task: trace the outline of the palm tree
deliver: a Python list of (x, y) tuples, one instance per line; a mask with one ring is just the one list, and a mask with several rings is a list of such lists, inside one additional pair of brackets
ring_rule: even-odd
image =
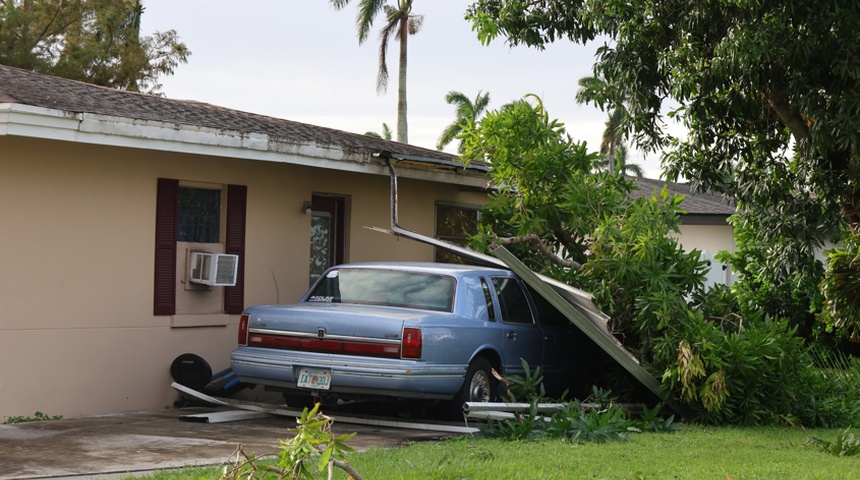
[[(408, 143), (406, 83), (407, 59), (407, 36), (416, 34), (420, 29), (423, 23), (423, 16), (411, 14), (413, 0), (396, 0), (396, 8), (386, 4), (387, 0), (359, 0), (358, 13), (356, 19), (356, 24), (358, 31), (359, 44), (363, 43), (367, 38), (375, 17), (381, 12), (385, 13), (386, 23), (380, 32), (379, 65), (377, 80), (377, 92), (382, 93), (387, 92), (388, 78), (388, 71), (386, 58), (388, 43), (392, 37), (396, 37), (400, 43), (398, 83), (397, 142)], [(342, 10), (351, 0), (330, 0), (331, 5), (338, 10)]]
[[(627, 150), (623, 143), (626, 133), (623, 128), (623, 124), (628, 112), (622, 102), (616, 101), (610, 103), (615, 106), (610, 113), (602, 137), (600, 152), (604, 159), (601, 163), (607, 166), (610, 173), (614, 173), (617, 162), (616, 149), (620, 146), (624, 147), (624, 158), (626, 162)], [(606, 86), (605, 81), (597, 76), (581, 77), (578, 82), (579, 88), (576, 97), (577, 102), (581, 104), (593, 101), (601, 95)]]
[(383, 122), (382, 127), (382, 132), (380, 133), (368, 131), (363, 134), (366, 136), (388, 140), (392, 140), (392, 132), (390, 128), (387, 123)]
[(641, 178), (644, 174), (642, 166), (634, 163), (629, 163), (629, 150), (625, 143), (618, 143), (614, 149), (614, 160), (606, 154), (597, 164), (597, 170), (607, 170), (612, 173), (617, 171), (624, 175), (628, 176)]
[[(600, 154), (609, 159), (616, 159), (616, 148), (624, 145), (623, 141), (624, 135), (621, 124), (624, 116), (626, 115), (626, 109), (623, 107), (616, 107), (611, 112), (605, 125), (606, 127), (603, 132), (600, 150)], [(610, 172), (613, 172), (613, 167), (610, 161)]]
[[(489, 93), (483, 93), (479, 91), (473, 102), (463, 93), (456, 91), (449, 91), (445, 97), (446, 101), (449, 105), (456, 105), (456, 119), (444, 129), (437, 143), (437, 149), (442, 150), (460, 134), (467, 125), (474, 125), (486, 108), (490, 100)], [(461, 139), (458, 146), (458, 152), (462, 153), (463, 149), (463, 140)]]

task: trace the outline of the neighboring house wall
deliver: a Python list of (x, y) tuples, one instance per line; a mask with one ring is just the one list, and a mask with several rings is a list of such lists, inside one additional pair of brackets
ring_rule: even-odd
[(729, 224), (725, 223), (722, 225), (696, 225), (682, 224), (680, 228), (680, 235), (676, 236), (683, 247), (688, 251), (694, 248), (702, 251), (706, 251), (712, 254), (725, 250), (728, 251), (734, 251), (736, 247), (734, 241), (732, 228)]
[(720, 263), (713, 256), (722, 251), (736, 251), (732, 226), (728, 222), (728, 218), (736, 212), (734, 206), (720, 195), (692, 191), (688, 184), (677, 183), (651, 179), (637, 178), (634, 180), (636, 189), (630, 194), (634, 198), (650, 197), (665, 188), (673, 195), (685, 197), (680, 206), (686, 213), (681, 215), (680, 233), (671, 235), (676, 238), (683, 249), (688, 252), (695, 250), (702, 252), (702, 258), (709, 262), (710, 269), (706, 274), (705, 288), (720, 283), (730, 285), (735, 281), (730, 266)]
[(714, 258), (715, 254), (724, 251), (732, 252), (736, 250), (732, 227), (724, 221), (721, 225), (708, 225), (682, 224), (680, 228), (680, 234), (676, 236), (679, 242), (686, 252), (696, 249), (702, 252), (702, 258), (710, 262), (710, 268), (707, 274), (706, 287), (719, 283), (730, 285), (734, 282), (733, 274), (729, 265), (720, 262)]
[[(310, 217), (302, 206), (317, 192), (348, 197), (346, 261), (398, 260), (433, 261), (433, 247), (368, 230), (364, 226), (386, 227), (390, 226), (389, 177), (287, 164), (6, 136), (0, 136), (0, 246), (0, 361), (0, 417), (32, 415), (36, 410), (51, 415), (77, 416), (168, 407), (179, 397), (170, 387), (170, 363), (180, 354), (190, 352), (204, 357), (216, 371), (229, 366), (228, 356), (235, 343), (238, 316), (219, 312), (224, 286), (188, 293), (193, 296), (180, 301), (185, 287), (177, 287), (178, 315), (155, 315), (153, 309), (156, 198), (159, 177), (214, 186), (238, 185), (247, 187), (244, 287), (244, 305), (296, 301), (308, 287)], [(404, 178), (400, 180), (400, 225), (432, 236), (436, 202), (472, 205), (486, 202), (485, 194), (464, 192), (455, 185)], [(178, 263), (184, 263), (185, 251), (177, 251)], [(204, 297), (203, 307), (193, 303)]]

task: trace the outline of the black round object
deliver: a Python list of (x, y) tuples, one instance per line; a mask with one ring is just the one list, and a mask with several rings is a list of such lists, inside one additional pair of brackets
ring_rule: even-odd
[(174, 381), (193, 390), (202, 391), (205, 386), (209, 384), (212, 378), (212, 371), (210, 365), (202, 357), (188, 352), (177, 357), (171, 364), (171, 375)]

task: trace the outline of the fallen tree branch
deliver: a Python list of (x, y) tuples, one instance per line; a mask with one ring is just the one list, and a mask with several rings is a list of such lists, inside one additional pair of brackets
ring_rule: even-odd
[(580, 269), (582, 265), (578, 262), (564, 259), (550, 250), (538, 235), (532, 233), (520, 236), (497, 238), (497, 242), (503, 245), (508, 245), (531, 242), (531, 243), (535, 244), (539, 251), (552, 262), (566, 268)]

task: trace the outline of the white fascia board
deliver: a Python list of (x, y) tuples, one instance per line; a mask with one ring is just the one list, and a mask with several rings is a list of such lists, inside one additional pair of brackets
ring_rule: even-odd
[[(40, 107), (9, 103), (0, 103), (0, 135), (29, 137), (98, 145), (193, 154), (298, 165), (336, 170), (389, 176), (388, 169), (384, 161), (365, 155), (350, 153), (337, 146), (297, 142), (281, 137), (173, 123), (87, 113), (74, 113)], [(479, 174), (422, 169), (403, 169), (400, 173), (401, 177), (474, 187), (486, 187), (487, 179)]]

